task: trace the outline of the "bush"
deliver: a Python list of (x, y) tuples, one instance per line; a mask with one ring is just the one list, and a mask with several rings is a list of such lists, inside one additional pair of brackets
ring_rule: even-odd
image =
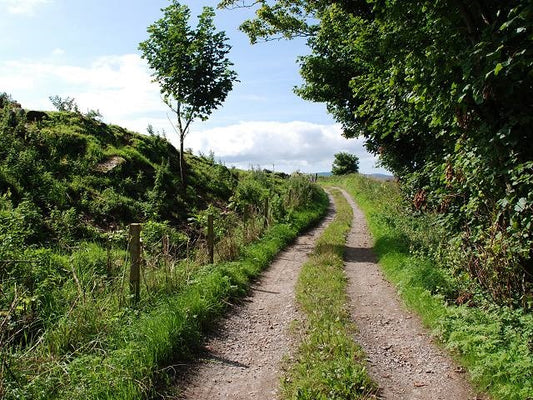
[(167, 236), (169, 245), (168, 251), (170, 256), (176, 258), (184, 255), (187, 244), (190, 239), (186, 234), (169, 225), (168, 221), (160, 222), (148, 221), (143, 224), (141, 234), (144, 248), (146, 251), (147, 255), (154, 256), (160, 255), (164, 252), (163, 243), (163, 238)]

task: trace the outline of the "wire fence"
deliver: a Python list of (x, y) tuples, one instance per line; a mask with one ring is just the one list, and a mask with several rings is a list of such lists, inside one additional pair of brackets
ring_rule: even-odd
[[(281, 220), (292, 210), (307, 202), (305, 191), (298, 185), (278, 196), (244, 204), (238, 209), (209, 209), (178, 231), (168, 225), (148, 223), (141, 226), (141, 233), (133, 243), (126, 230), (109, 232), (107, 240), (102, 243), (81, 243), (59, 255), (50, 249), (35, 251), (33, 259), (0, 259), (0, 375), (9, 374), (7, 357), (14, 349), (20, 353), (38, 346), (46, 332), (48, 345), (61, 355), (78, 346), (98, 346), (92, 339), (86, 342), (73, 336), (88, 336), (82, 331), (97, 332), (104, 327), (88, 326), (133, 309), (148, 309), (160, 299), (179, 292), (193, 280), (199, 271), (210, 264), (234, 260), (241, 254), (244, 247), (260, 237), (272, 222)], [(138, 271), (131, 275), (134, 264), (138, 266)], [(69, 326), (63, 329), (61, 324)]]

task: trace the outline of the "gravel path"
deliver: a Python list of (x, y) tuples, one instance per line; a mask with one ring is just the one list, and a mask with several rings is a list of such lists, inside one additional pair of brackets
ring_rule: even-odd
[[(301, 267), (314, 247), (315, 241), (335, 215), (332, 206), (327, 216), (320, 226), (298, 238), (295, 243), (279, 255), (251, 289), (250, 296), (233, 308), (208, 340), (203, 353), (199, 360), (180, 369), (177, 380), (161, 399), (199, 399), (272, 400), (277, 398), (282, 359), (296, 348), (295, 338), (289, 331), (292, 321), (299, 319), (295, 298), (295, 286)], [(345, 259), (351, 315), (358, 328), (355, 339), (366, 352), (370, 374), (380, 387), (379, 399), (392, 400), (469, 400), (480, 399), (471, 388), (463, 371), (439, 348), (432, 342), (431, 337), (418, 318), (403, 307), (394, 288), (384, 279), (372, 250), (372, 240), (369, 235), (364, 216), (348, 194), (342, 191), (354, 210), (352, 229), (347, 239)]]
[(233, 307), (205, 346), (205, 352), (199, 361), (187, 366), (180, 372), (180, 376), (171, 389), (161, 398), (168, 399), (244, 399), (248, 400), (257, 399), (271, 400), (276, 398), (279, 384), (281, 363), (284, 356), (288, 355), (295, 346), (294, 337), (289, 331), (291, 323), (298, 318), (295, 300), (295, 286), (301, 266), (307, 259), (314, 246), (315, 241), (333, 217), (334, 212), (331, 206), (328, 215), (318, 227), (299, 237), (296, 242), (280, 254), (251, 289), (251, 295), (240, 304)]
[(358, 327), (358, 332), (355, 339), (363, 348), (367, 355), (369, 373), (380, 387), (379, 398), (394, 400), (458, 400), (479, 399), (469, 384), (462, 369), (455, 365), (445, 353), (432, 342), (430, 335), (423, 327), (420, 319), (404, 308), (395, 290), (384, 278), (372, 250), (372, 240), (369, 235), (364, 216), (348, 194), (342, 191), (354, 210), (352, 229), (347, 239), (345, 258), (345, 266), (349, 282), (348, 293), (352, 318)]

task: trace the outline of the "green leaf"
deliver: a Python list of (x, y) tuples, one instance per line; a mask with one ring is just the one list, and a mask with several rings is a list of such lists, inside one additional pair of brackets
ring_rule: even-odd
[(510, 24), (513, 21), (507, 21), (501, 25), (499, 29), (501, 31), (502, 31), (508, 28)]
[(498, 63), (495, 68), (494, 71), (494, 75), (497, 76), (498, 76), (499, 72), (503, 69), (503, 67), (501, 63)]
[(527, 199), (523, 197), (519, 199), (517, 204), (515, 206), (515, 211), (520, 212), (524, 211), (526, 209), (527, 205)]

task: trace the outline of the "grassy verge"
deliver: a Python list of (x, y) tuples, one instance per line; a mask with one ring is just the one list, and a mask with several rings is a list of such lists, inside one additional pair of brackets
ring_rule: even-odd
[[(94, 399), (136, 399), (149, 394), (154, 376), (158, 368), (167, 362), (185, 357), (201, 343), (203, 334), (215, 318), (223, 314), (228, 300), (246, 293), (250, 280), (269, 264), (276, 254), (303, 230), (320, 219), (327, 208), (327, 200), (323, 194), (321, 199), (309, 208), (295, 212), (289, 223), (280, 223), (270, 228), (260, 240), (245, 249), (241, 258), (237, 261), (217, 264), (205, 268), (198, 272), (180, 293), (171, 295), (154, 305), (151, 311), (139, 313), (109, 339), (111, 344), (104, 353), (83, 355), (72, 360), (67, 364), (54, 364), (53, 368), (27, 383), (21, 395), (36, 399), (69, 399), (73, 398)], [(17, 390), (11, 390), (10, 398), (17, 399)]]
[(352, 220), (352, 209), (339, 191), (333, 191), (337, 212), (335, 219), (326, 229), (317, 242), (315, 250), (307, 263), (303, 267), (297, 285), (297, 300), (306, 317), (301, 327), (303, 334), (302, 342), (297, 352), (295, 362), (290, 364), (282, 381), (283, 399), (307, 399), (311, 400), (330, 399), (363, 399), (375, 391), (375, 386), (367, 375), (362, 352), (352, 339), (354, 327), (346, 307), (346, 279), (343, 267), (343, 255), (346, 236)]
[(454, 274), (440, 263), (436, 251), (448, 251), (441, 246), (447, 235), (434, 222), (431, 216), (415, 216), (407, 212), (396, 185), (372, 180), (359, 176), (350, 176), (342, 178), (329, 178), (326, 183), (344, 187), (354, 198), (365, 213), (375, 241), (374, 249), (387, 278), (397, 286), (406, 304), (420, 314), (424, 322), (467, 369), (478, 388), (489, 393), (497, 400), (522, 400), (533, 399), (533, 315), (523, 310), (497, 306), (480, 297), (473, 303), (460, 305), (465, 276)]

